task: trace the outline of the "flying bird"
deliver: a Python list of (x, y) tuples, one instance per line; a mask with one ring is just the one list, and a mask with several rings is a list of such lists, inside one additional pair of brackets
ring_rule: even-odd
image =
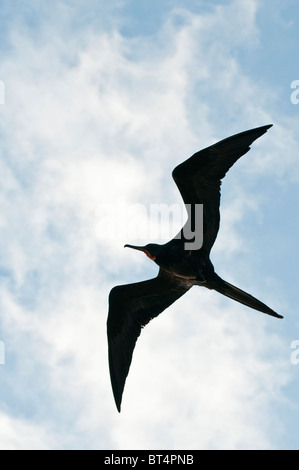
[[(173, 170), (172, 175), (187, 209), (188, 217), (186, 224), (174, 238), (165, 244), (148, 244), (144, 246), (124, 245), (143, 252), (160, 267), (157, 277), (141, 282), (113, 287), (109, 295), (109, 310), (107, 322), (108, 352), (111, 383), (117, 409), (120, 413), (122, 396), (136, 342), (144, 326), (152, 319), (156, 317), (194, 286), (202, 286), (216, 291), (254, 309), (277, 318), (284, 318), (269, 307), (249, 294), (227, 282), (217, 275), (210, 259), (210, 252), (216, 239), (220, 222), (220, 192), (221, 180), (236, 161), (250, 150), (250, 145), (273, 125), (271, 124), (243, 132), (227, 138), (196, 153)], [(186, 234), (188, 228), (189, 235), (196, 226), (196, 207), (202, 207), (201, 227), (202, 241), (199, 246), (193, 246)]]

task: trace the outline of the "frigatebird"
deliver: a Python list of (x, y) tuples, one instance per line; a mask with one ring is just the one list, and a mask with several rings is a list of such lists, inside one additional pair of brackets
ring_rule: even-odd
[[(202, 286), (216, 291), (254, 309), (277, 318), (284, 318), (266, 305), (249, 294), (225, 281), (215, 273), (210, 257), (210, 252), (218, 233), (220, 221), (220, 192), (221, 180), (236, 161), (250, 150), (250, 145), (270, 128), (272, 124), (242, 132), (227, 138), (196, 153), (173, 170), (172, 176), (180, 192), (188, 212), (188, 218), (186, 224), (175, 238), (163, 245), (150, 243), (144, 246), (124, 245), (137, 250), (142, 251), (160, 267), (157, 277), (141, 282), (113, 287), (109, 295), (109, 310), (107, 322), (108, 348), (110, 375), (115, 402), (119, 413), (125, 383), (129, 370), (135, 345), (143, 327), (152, 319), (157, 316), (183, 295), (193, 286)], [(186, 225), (195, 226), (195, 209), (198, 204), (202, 204), (202, 245), (197, 249), (190, 249), (185, 234)]]

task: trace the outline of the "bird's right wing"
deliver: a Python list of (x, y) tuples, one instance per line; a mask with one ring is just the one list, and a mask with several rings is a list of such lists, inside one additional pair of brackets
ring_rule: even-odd
[[(267, 125), (261, 127), (246, 131), (227, 138), (196, 153), (173, 170), (172, 176), (181, 194), (185, 204), (192, 206), (196, 204), (203, 204), (203, 248), (208, 254), (211, 249), (216, 239), (219, 228), (220, 217), (219, 213), (221, 181), (227, 172), (240, 157), (249, 151), (251, 144), (268, 130), (273, 125)], [(190, 221), (193, 228), (195, 226), (194, 222)]]
[(129, 370), (135, 345), (143, 327), (152, 319), (157, 316), (189, 290), (192, 285), (184, 282), (180, 283), (173, 277), (168, 275), (161, 267), (158, 276), (153, 279), (137, 283), (114, 287), (111, 291), (109, 297), (109, 310), (107, 322), (108, 350), (110, 374), (111, 382), (116, 405), (119, 412), (124, 386)]

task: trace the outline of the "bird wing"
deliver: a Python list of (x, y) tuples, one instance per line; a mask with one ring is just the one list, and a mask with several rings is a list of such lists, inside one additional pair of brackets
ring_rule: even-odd
[(121, 286), (117, 286), (112, 289), (109, 296), (109, 310), (107, 322), (108, 350), (110, 374), (111, 382), (116, 405), (119, 412), (124, 386), (129, 370), (135, 345), (143, 327), (152, 319), (156, 317), (186, 292), (188, 291), (192, 284), (178, 281), (174, 277), (167, 274), (161, 267), (158, 276), (150, 280)]
[[(268, 130), (273, 125), (267, 125), (234, 135), (196, 153), (184, 162), (177, 166), (173, 171), (172, 176), (181, 194), (185, 204), (190, 205), (191, 211), (188, 210), (188, 215), (195, 214), (191, 207), (197, 204), (203, 204), (203, 242), (202, 249), (209, 253), (216, 239), (219, 228), (220, 218), (219, 210), (220, 200), (220, 192), (221, 180), (234, 163), (242, 156), (249, 151), (251, 144)], [(193, 228), (195, 226), (194, 221), (188, 221)]]

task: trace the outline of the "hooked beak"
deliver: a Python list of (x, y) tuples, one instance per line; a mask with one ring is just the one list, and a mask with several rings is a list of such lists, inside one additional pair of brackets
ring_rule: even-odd
[(152, 260), (156, 260), (156, 256), (152, 256), (150, 252), (144, 247), (136, 246), (128, 244), (124, 245), (124, 247), (128, 247), (136, 250), (142, 251)]
[(125, 244), (124, 247), (127, 247), (141, 251), (145, 252), (143, 251), (145, 251), (145, 247), (136, 246), (128, 244)]

